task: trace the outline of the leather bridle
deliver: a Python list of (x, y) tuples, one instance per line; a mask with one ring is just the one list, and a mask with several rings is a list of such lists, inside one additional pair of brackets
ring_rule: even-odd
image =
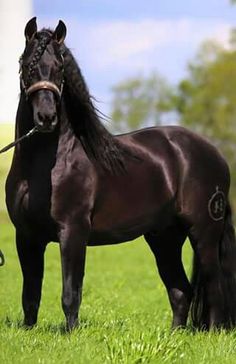
[[(19, 74), (20, 72), (20, 77), (21, 87), (25, 94), (27, 98), (37, 91), (42, 90), (48, 90), (52, 92), (53, 92), (56, 97), (57, 101), (60, 101), (62, 95), (64, 83), (64, 78), (62, 79), (60, 87), (59, 87), (53, 82), (46, 80), (42, 80), (38, 81), (27, 87), (27, 86), (23, 78), (22, 71), (22, 57), (20, 57), (20, 69)], [(64, 65), (64, 58), (62, 54), (61, 55), (63, 63)], [(62, 74), (64, 70), (63, 68), (62, 72)]]
[(24, 91), (27, 98), (32, 94), (37, 91), (42, 90), (47, 90), (52, 91), (55, 95), (58, 102), (61, 98), (63, 89), (64, 81), (65, 80), (62, 80), (60, 88), (54, 83), (50, 81), (44, 80), (39, 81), (34, 83), (28, 87), (27, 88), (23, 79), (22, 74), (21, 77), (21, 82), (22, 90)]
[(63, 81), (60, 88), (54, 83), (46, 80), (42, 80), (33, 84), (27, 88), (25, 88), (25, 93), (27, 97), (28, 97), (35, 92), (39, 90), (47, 90), (52, 91), (55, 95), (57, 99), (60, 99), (62, 94), (63, 88)]
[[(34, 83), (28, 87), (27, 88), (26, 84), (23, 79), (22, 72), (22, 57), (20, 57), (20, 72), (19, 70), (20, 76), (21, 89), (25, 94), (26, 98), (29, 98), (31, 94), (32, 94), (37, 91), (42, 90), (47, 90), (51, 91), (55, 95), (57, 102), (60, 102), (63, 90), (64, 82), (64, 78), (62, 78), (61, 84), (59, 88), (55, 83), (47, 80), (41, 80)], [(24, 140), (29, 138), (36, 133), (40, 131), (36, 125), (34, 128), (33, 128), (27, 133), (6, 146), (4, 148), (0, 149), (0, 154), (4, 153)], [(0, 265), (4, 265), (4, 259), (3, 255), (0, 249)], [(62, 56), (63, 64), (64, 62), (63, 55), (60, 56)], [(63, 72), (64, 68), (62, 71)]]

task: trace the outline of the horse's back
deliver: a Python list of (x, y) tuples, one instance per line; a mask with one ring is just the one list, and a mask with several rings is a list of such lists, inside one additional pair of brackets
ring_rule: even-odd
[(230, 181), (230, 174), (228, 165), (223, 156), (215, 146), (205, 138), (187, 129), (180, 127), (166, 127), (165, 131), (176, 152), (177, 158), (179, 162), (179, 168), (181, 168), (181, 179), (182, 184), (191, 184), (192, 189), (194, 186), (194, 180), (196, 185), (199, 184), (205, 184), (209, 186), (213, 185), (218, 187), (222, 186), (226, 195), (228, 192)]
[(190, 221), (198, 219), (196, 215), (200, 210), (202, 217), (208, 222), (209, 216), (209, 205), (212, 199), (216, 199), (216, 203), (220, 203), (222, 195), (225, 205), (228, 196), (230, 181), (230, 175), (228, 166), (225, 160), (216, 147), (203, 137), (187, 129), (177, 126), (168, 126), (164, 127), (157, 127), (144, 129), (128, 135), (135, 143), (143, 148), (151, 155), (154, 160), (159, 160), (159, 165), (163, 165), (162, 172), (166, 181), (171, 184), (174, 198), (175, 198), (175, 213), (179, 216), (183, 216)]
[(214, 179), (217, 174), (220, 181), (220, 177), (222, 177), (222, 181), (229, 184), (229, 169), (227, 163), (222, 155), (214, 145), (205, 138), (183, 127), (177, 126), (166, 126), (164, 127), (154, 127), (144, 129), (121, 136), (122, 139), (131, 138), (135, 143), (151, 153), (152, 157), (157, 158), (160, 160), (163, 159), (162, 163), (168, 161), (175, 173), (177, 169), (180, 176), (184, 177), (184, 173), (188, 171), (194, 174), (196, 179)]

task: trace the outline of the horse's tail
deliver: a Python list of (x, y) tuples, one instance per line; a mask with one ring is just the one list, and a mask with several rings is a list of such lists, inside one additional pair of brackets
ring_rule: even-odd
[[(221, 309), (224, 315), (224, 321), (221, 326), (227, 329), (236, 327), (236, 241), (235, 232), (232, 221), (231, 207), (228, 202), (226, 208), (223, 233), (219, 243), (220, 279), (220, 285), (219, 292), (221, 292), (221, 296), (219, 300), (223, 306)], [(199, 261), (196, 255), (194, 255), (193, 262), (192, 277), (191, 281), (193, 289), (193, 299), (191, 307), (191, 315), (192, 323), (195, 328), (201, 329), (208, 328), (208, 311), (204, 279), (201, 274), (201, 269)]]

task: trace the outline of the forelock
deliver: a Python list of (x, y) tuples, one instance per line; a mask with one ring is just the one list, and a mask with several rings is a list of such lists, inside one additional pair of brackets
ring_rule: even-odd
[(46, 49), (52, 38), (52, 31), (51, 31), (47, 29), (43, 29), (42, 31), (38, 32), (35, 36), (35, 37), (38, 41), (38, 44), (36, 49), (34, 52), (33, 58), (32, 59), (28, 66), (28, 75), (29, 81), (32, 77), (33, 73), (36, 66), (40, 60), (43, 54)]

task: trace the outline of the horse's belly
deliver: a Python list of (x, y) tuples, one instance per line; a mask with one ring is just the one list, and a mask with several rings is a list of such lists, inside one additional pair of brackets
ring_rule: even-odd
[(118, 232), (114, 232), (113, 234), (110, 232), (95, 232), (91, 234), (91, 235), (87, 245), (90, 246), (96, 246), (109, 245), (118, 244), (134, 240), (135, 239), (142, 235), (142, 233), (139, 234), (135, 233), (122, 234)]
[(150, 221), (145, 223), (142, 221), (138, 221), (131, 224), (125, 224), (122, 226), (118, 226), (117, 227), (115, 223), (111, 228), (111, 225), (108, 229), (92, 230), (89, 241), (88, 245), (98, 245), (115, 244), (124, 242), (132, 240), (138, 237), (148, 231), (149, 231), (153, 223), (151, 225)]
[(126, 209), (121, 215), (110, 214), (110, 216), (102, 215), (94, 219), (88, 245), (99, 245), (114, 244), (132, 240), (148, 232), (165, 229), (171, 222), (174, 216), (173, 200), (158, 208), (145, 212), (139, 211), (128, 213)]

